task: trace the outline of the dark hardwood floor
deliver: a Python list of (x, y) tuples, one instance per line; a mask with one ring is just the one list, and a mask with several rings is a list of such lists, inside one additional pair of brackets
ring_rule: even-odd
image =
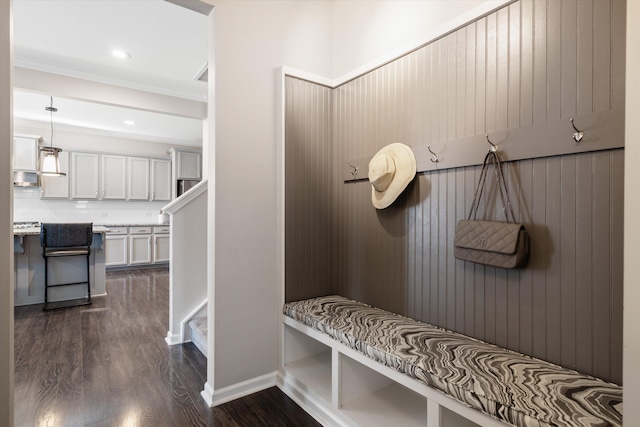
[(15, 308), (15, 425), (56, 427), (89, 426), (314, 426), (320, 425), (275, 387), (210, 409), (200, 396), (206, 377), (206, 359), (191, 343), (168, 347), (164, 340), (168, 327), (168, 269), (141, 269), (107, 273), (107, 296), (94, 298), (93, 305), (50, 312), (42, 312), (42, 304)]

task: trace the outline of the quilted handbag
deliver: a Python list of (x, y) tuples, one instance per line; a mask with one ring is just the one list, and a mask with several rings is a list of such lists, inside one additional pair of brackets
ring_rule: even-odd
[[(529, 252), (529, 241), (527, 231), (522, 224), (516, 223), (509, 198), (500, 160), (497, 152), (490, 150), (485, 158), (469, 215), (467, 219), (459, 221), (456, 228), (454, 242), (454, 254), (456, 258), (467, 261), (490, 266), (509, 269), (521, 268), (526, 264)], [(480, 220), (476, 220), (477, 212), (485, 184), (488, 171), (491, 164), (493, 165), (506, 219), (507, 222)]]

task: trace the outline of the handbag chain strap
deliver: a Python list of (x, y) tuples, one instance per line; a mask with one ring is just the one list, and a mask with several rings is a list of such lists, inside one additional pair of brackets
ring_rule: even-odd
[(502, 203), (504, 212), (507, 222), (511, 222), (515, 223), (515, 218), (510, 200), (505, 178), (503, 173), (501, 161), (497, 152), (489, 151), (485, 157), (478, 182), (474, 193), (474, 197), (467, 220), (471, 220), (472, 216), (474, 221), (476, 219), (478, 210), (486, 182), (487, 173), (490, 166), (492, 164), (494, 168), (494, 172), (499, 191), (500, 196)]

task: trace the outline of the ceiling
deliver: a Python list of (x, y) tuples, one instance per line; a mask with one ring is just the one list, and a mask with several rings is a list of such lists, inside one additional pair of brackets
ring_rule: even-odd
[[(16, 66), (197, 101), (206, 101), (207, 83), (193, 79), (207, 64), (207, 16), (162, 0), (14, 0), (14, 62)], [(56, 97), (53, 104), (58, 110), (53, 117), (57, 129), (75, 130), (114, 135), (130, 138), (191, 145), (202, 145), (202, 120), (193, 119)], [(16, 125), (49, 127), (50, 115), (44, 108), (50, 104), (49, 94), (35, 93), (16, 90), (14, 94), (14, 116)], [(118, 59), (111, 54), (115, 48), (130, 53), (129, 59)], [(124, 124), (125, 120), (134, 121), (136, 125)]]

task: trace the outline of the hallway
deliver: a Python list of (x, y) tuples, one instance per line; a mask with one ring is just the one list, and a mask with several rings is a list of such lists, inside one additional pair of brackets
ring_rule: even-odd
[(89, 426), (313, 426), (319, 425), (278, 389), (274, 388), (210, 409), (200, 396), (206, 376), (206, 360), (191, 343), (168, 347), (164, 340), (168, 324), (169, 270), (156, 268), (113, 272), (107, 273), (107, 296), (94, 298), (93, 305), (43, 313), (41, 305), (15, 307), (15, 425), (56, 427)]

